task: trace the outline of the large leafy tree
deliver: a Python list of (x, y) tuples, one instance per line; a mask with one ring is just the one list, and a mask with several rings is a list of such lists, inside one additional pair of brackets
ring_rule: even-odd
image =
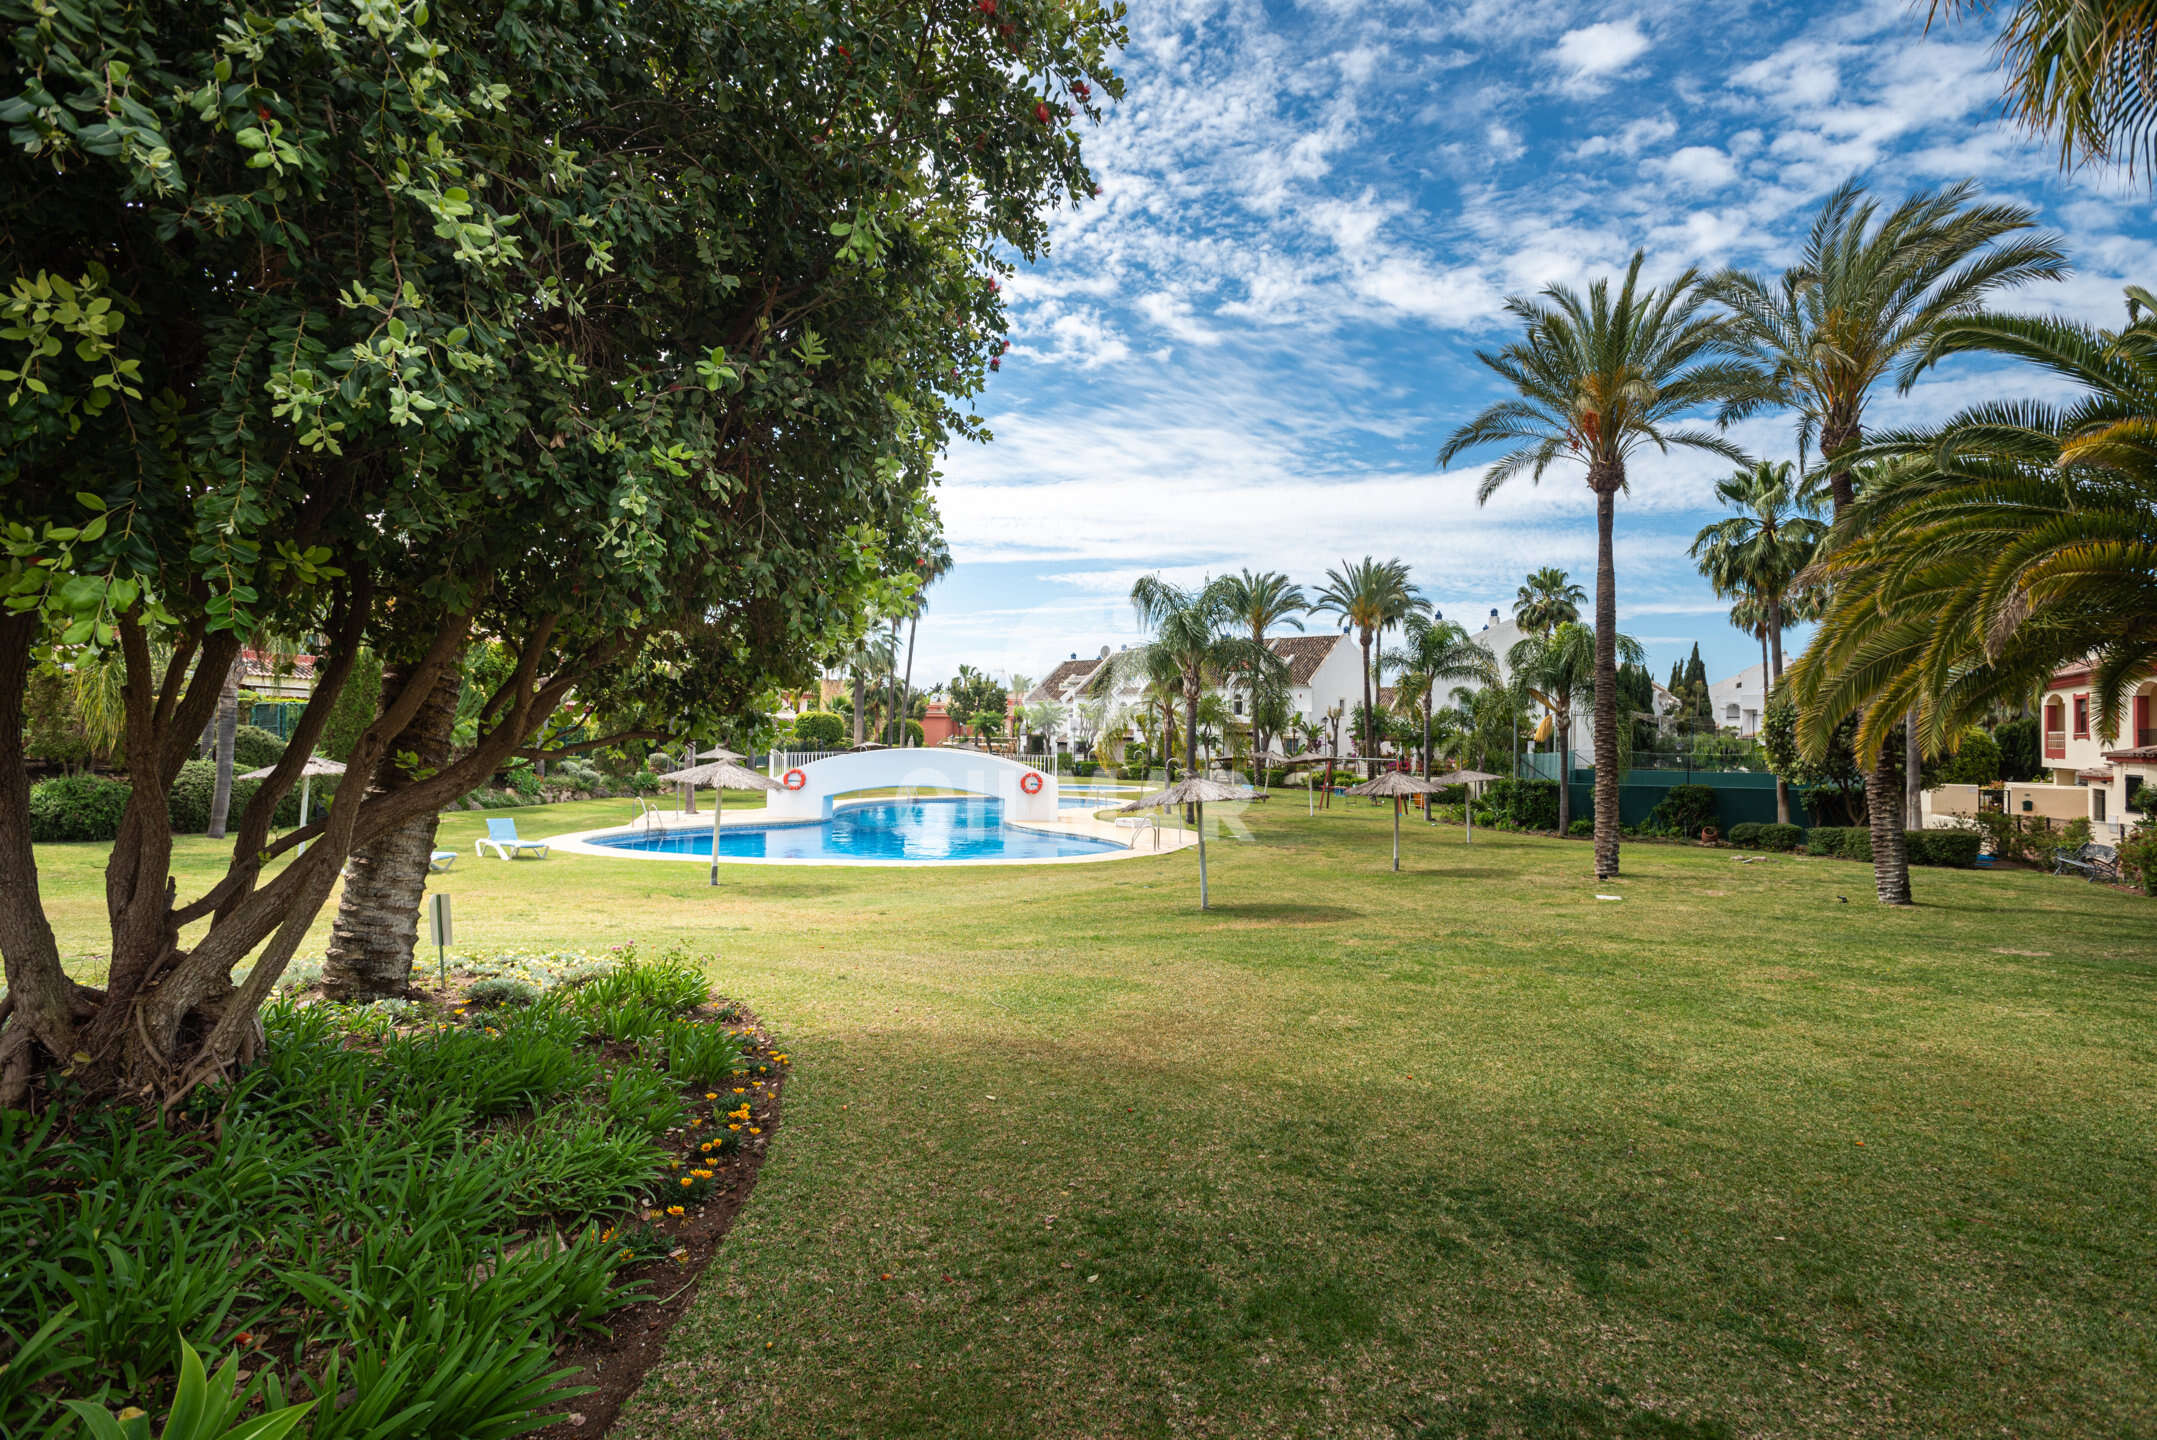
[(1817, 637), (1791, 673), (1806, 754), (1824, 753), (1841, 718), (1857, 715), (1856, 741), (1862, 753), (1913, 707), (1925, 716), (1935, 754), (1994, 711), (2025, 701), (2063, 663), (2089, 661), (2098, 734), (2118, 734), (2127, 719), (2127, 697), (2157, 666), (2157, 319), (2150, 294), (2132, 291), (2127, 325), (2111, 332), (2051, 317), (1974, 316), (1941, 327), (1924, 359), (1974, 352), (2012, 357), (2083, 390), (2069, 403), (1994, 401), (1957, 415), (1940, 428), (1878, 435), (1866, 453), (1881, 463), (1832, 534), (1821, 568), (1834, 588)]
[[(439, 806), (526, 746), (572, 691), (605, 684), (655, 633), (693, 621), (747, 673), (768, 675), (850, 631), (948, 439), (979, 433), (963, 406), (999, 341), (998, 257), (1037, 251), (1056, 199), (1090, 187), (1067, 119), (1116, 86), (1102, 62), (1119, 37), (1114, 17), (1081, 0), (994, 19), (979, 10), (668, 0), (634, 6), (441, 0), (429, 7), (108, 0), (35, 8), (10, 2), (11, 45), (0, 56), (0, 307), (5, 618), (0, 618), (0, 937), (10, 994), (0, 1041), (0, 1104), (22, 1103), (41, 1074), (65, 1065), (85, 1091), (174, 1097), (252, 1053), (257, 1011), (354, 849)], [(19, 713), (29, 673), (89, 648), (122, 655), (132, 797), (108, 863), (109, 977), (93, 987), (63, 973), (28, 845)], [(199, 896), (173, 892), (165, 797), (246, 634), (315, 636), (319, 681), (282, 761), (239, 819), (228, 871)], [(370, 775), (477, 637), (497, 637), (516, 662), (479, 708), (469, 751), (406, 787), (341, 798), (325, 819), (272, 842), (268, 824), (369, 645), (396, 675), (348, 759)]]
[(1742, 464), (1744, 453), (1719, 433), (1683, 423), (1685, 417), (1757, 392), (1761, 382), (1756, 369), (1736, 357), (1727, 321), (1708, 310), (1696, 271), (1687, 270), (1660, 288), (1640, 284), (1645, 255), (1636, 251), (1615, 294), (1607, 280), (1596, 280), (1585, 294), (1554, 284), (1535, 297), (1510, 297), (1505, 304), (1523, 332), (1512, 344), (1477, 355), (1513, 392), (1455, 430), (1438, 455), (1441, 466), (1489, 444), (1516, 446), (1486, 468), (1477, 495), (1481, 504), (1523, 472), (1534, 482), (1561, 460), (1581, 463), (1597, 507), (1598, 557), (1595, 599), (1595, 874), (1600, 879), (1616, 875), (1619, 867), (1617, 664), (1617, 597), (1614, 552), (1615, 503), (1628, 486), (1628, 467), (1644, 447), (1700, 449)]
[(1429, 610), (1429, 603), (1411, 582), (1407, 565), (1396, 558), (1381, 562), (1368, 555), (1360, 562), (1344, 562), (1327, 571), (1325, 583), (1312, 599), (1311, 610), (1336, 615), (1354, 629), (1360, 644), (1363, 698), (1358, 720), (1366, 775), (1371, 774), (1379, 748), (1374, 701), (1374, 669), (1383, 652), (1377, 646), (1385, 631)]
[[(2063, 275), (2068, 267), (2053, 235), (2034, 229), (2034, 212), (2019, 204), (1973, 204), (1974, 182), (1916, 194), (1885, 212), (1853, 181), (1826, 198), (1795, 264), (1774, 280), (1730, 269), (1710, 281), (1711, 292), (1734, 313), (1736, 328), (1762, 369), (1763, 385), (1725, 407), (1725, 420), (1771, 405), (1796, 411), (1801, 442), (1818, 438), (1837, 520), (1856, 498), (1855, 454), (1862, 441), (1866, 407), (1875, 388), (1891, 378), (1907, 387), (1940, 327), (1972, 313), (2000, 289)], [(1899, 777), (1909, 761), (1885, 752), (1867, 756), (1867, 801), (1877, 895), (1882, 904), (1910, 904), (1910, 884)]]

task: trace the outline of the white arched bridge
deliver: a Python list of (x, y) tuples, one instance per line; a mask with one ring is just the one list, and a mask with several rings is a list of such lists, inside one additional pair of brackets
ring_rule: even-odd
[(776, 819), (831, 819), (835, 797), (867, 790), (898, 789), (944, 789), (995, 797), (1002, 802), (1004, 819), (1016, 821), (1052, 821), (1057, 818), (1059, 785), (1055, 777), (1033, 767), (979, 751), (942, 747), (871, 750), (835, 755), (778, 773), (783, 788), (768, 795), (766, 814)]

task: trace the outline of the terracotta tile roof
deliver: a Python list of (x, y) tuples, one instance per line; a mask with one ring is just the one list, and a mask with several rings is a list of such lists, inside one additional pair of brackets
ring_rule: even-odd
[(1319, 667), (1337, 644), (1350, 643), (1346, 637), (1338, 634), (1312, 635), (1279, 637), (1269, 640), (1269, 646), (1289, 664), (1291, 685), (1308, 685)]
[(1038, 703), (1045, 700), (1063, 702), (1067, 700), (1066, 687), (1082, 684), (1102, 662), (1096, 656), (1060, 663), (1026, 695), (1027, 703)]
[(2103, 752), (2106, 761), (2136, 764), (2146, 764), (2157, 763), (2157, 746), (2143, 746), (2133, 748)]
[(2095, 781), (2109, 781), (2112, 777), (2108, 767), (2085, 767), (2077, 772), (2077, 779)]

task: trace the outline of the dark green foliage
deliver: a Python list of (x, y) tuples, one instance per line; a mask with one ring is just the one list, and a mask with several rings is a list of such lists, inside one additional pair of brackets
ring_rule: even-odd
[(1757, 848), (1759, 844), (1759, 835), (1763, 825), (1759, 822), (1741, 822), (1732, 826), (1725, 837), (1730, 844), (1743, 848)]
[[(215, 761), (205, 759), (186, 761), (168, 794), (168, 811), (172, 830), (179, 834), (200, 834), (206, 832), (216, 776)], [(262, 781), (234, 778), (231, 789), (230, 816), (237, 817), (243, 813)], [(297, 785), (279, 802), (273, 824), (287, 828), (298, 823), (299, 793)], [(318, 818), (329, 801), (318, 781), (312, 797), (313, 818)]]
[(30, 838), (35, 843), (94, 841), (109, 842), (115, 838), (131, 791), (127, 782), (90, 774), (78, 774), (44, 781), (32, 788), (29, 802)]
[(904, 723), (907, 743), (915, 747), (919, 747), (925, 744), (925, 730), (920, 721), (909, 718)]
[(236, 728), (233, 754), (235, 772), (244, 772), (267, 767), (274, 764), (284, 754), (285, 742), (272, 731), (250, 724), (241, 724)]
[(844, 742), (849, 733), (848, 724), (839, 716), (829, 712), (808, 712), (796, 717), (792, 727), (792, 738), (795, 748), (812, 750), (835, 748)]
[(1869, 828), (1862, 826), (1816, 826), (1806, 832), (1806, 853), (1818, 856), (1829, 856), (1871, 862), (1871, 842)]
[(1594, 832), (1594, 822), (1592, 816), (1573, 819), (1566, 830), (1569, 835), (1577, 837), (1591, 837)]
[(1858, 721), (1855, 714), (1845, 719), (1835, 730), (1824, 755), (1818, 761), (1805, 758), (1796, 741), (1797, 708), (1786, 690), (1777, 688), (1762, 715), (1760, 741), (1770, 769), (1797, 791), (1813, 817), (1832, 816), (1852, 823), (1862, 816), (1864, 777), (1855, 762), (1853, 744)]
[(2041, 752), (2041, 722), (2035, 717), (2024, 717), (2003, 722), (1991, 733), (2000, 755), (1999, 778), (2008, 781), (2035, 781), (2043, 778), (2046, 772)]
[(1768, 822), (1760, 825), (1758, 837), (1754, 843), (1761, 849), (1779, 852), (1795, 852), (1804, 846), (1807, 832), (1799, 825)]
[(679, 1081), (714, 1086), (733, 1075), (742, 1063), (744, 1050), (739, 1040), (718, 1025), (675, 1023), (664, 1027), (663, 1034), (667, 1070)]
[[(413, 1435), (511, 1436), (533, 1427), (580, 1392), (554, 1390), (558, 1341), (631, 1300), (616, 1280), (626, 1251), (578, 1221), (659, 1192), (668, 1170), (650, 1137), (686, 1117), (678, 1085), (642, 1063), (624, 1065), (595, 1093), (592, 1056), (565, 1068), (560, 1019), (393, 1037), (377, 1052), (345, 1045), (347, 1019), (322, 1006), (266, 1011), (267, 1055), (237, 1082), (197, 1092), (179, 1123), (162, 1127), (118, 1111), (66, 1132), (54, 1120), (0, 1112), (0, 1251), (23, 1260), (0, 1268), (0, 1341), (11, 1354), (0, 1374), (0, 1434), (40, 1435), (57, 1417), (53, 1391), (116, 1408), (170, 1383), (177, 1337), (213, 1356), (233, 1354), (266, 1383), (269, 1401), (317, 1400), (297, 1435), (314, 1440), (400, 1440)], [(540, 1105), (530, 1121), (490, 1128), (480, 1111)]]
[(1718, 798), (1716, 789), (1705, 785), (1681, 784), (1670, 788), (1652, 812), (1651, 823), (1667, 831), (1690, 837), (1698, 837), (1704, 828), (1716, 823)]
[(1980, 729), (1973, 729), (1964, 734), (1956, 753), (1927, 760), (1923, 770), (1923, 783), (1928, 790), (1943, 785), (1989, 785), (2001, 779), (2004, 759), (2004, 753), (1992, 734)]
[(343, 762), (349, 758), (362, 733), (379, 712), (383, 677), (383, 663), (372, 649), (361, 649), (355, 657), (351, 673), (344, 688), (338, 694), (325, 727), (319, 750), (330, 759)]
[(94, 748), (79, 712), (69, 676), (59, 672), (33, 674), (24, 691), (24, 747), (27, 756), (53, 765), (79, 766), (91, 760)]
[(1973, 868), (1985, 838), (1975, 829), (1932, 829), (1921, 831), (1911, 831), (1905, 836), (1912, 864), (1956, 868)]
[(1520, 829), (1549, 831), (1556, 829), (1558, 814), (1558, 789), (1555, 781), (1500, 779), (1486, 783), (1484, 800), (1495, 817)]

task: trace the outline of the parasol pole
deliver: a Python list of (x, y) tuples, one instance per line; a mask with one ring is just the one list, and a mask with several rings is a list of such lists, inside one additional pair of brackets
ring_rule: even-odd
[(1196, 827), (1201, 889), (1201, 911), (1208, 909), (1206, 858), (1203, 824), (1203, 802), (1198, 802), (1194, 808), (1197, 812)]
[(1401, 802), (1397, 796), (1394, 801), (1392, 846), (1393, 852), (1393, 871), (1398, 874), (1400, 868), (1400, 826)]
[(716, 887), (724, 789), (715, 780), (715, 789), (712, 824), (710, 873), (709, 878), (709, 886)]
[[(303, 789), (299, 820), (300, 827), (304, 830), (309, 823), (311, 791), (311, 775), (303, 771)], [(306, 842), (302, 842), (296, 854), (305, 854)]]

